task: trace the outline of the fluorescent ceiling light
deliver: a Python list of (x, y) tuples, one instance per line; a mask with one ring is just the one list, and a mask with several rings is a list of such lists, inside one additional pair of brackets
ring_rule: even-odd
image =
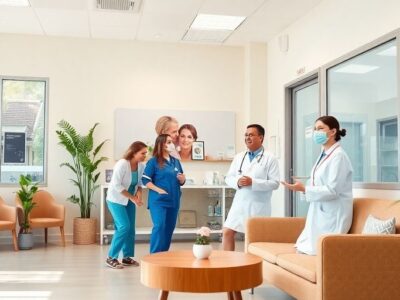
[(236, 16), (218, 15), (202, 14), (198, 14), (191, 25), (190, 29), (203, 30), (229, 30), (233, 31), (247, 18), (243, 16)]
[(13, 6), (22, 7), (26, 7), (30, 6), (29, 0), (0, 0), (0, 6)]
[(376, 66), (367, 65), (355, 64), (350, 64), (333, 71), (339, 73), (359, 74), (364, 74), (372, 71), (380, 67)]
[(393, 57), (397, 55), (397, 48), (396, 46), (392, 46), (382, 51), (377, 53), (377, 55), (386, 56), (393, 56)]

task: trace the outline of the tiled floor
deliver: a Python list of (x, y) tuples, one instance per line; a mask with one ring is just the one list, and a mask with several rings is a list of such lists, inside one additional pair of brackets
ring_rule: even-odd
[[(47, 247), (42, 244), (36, 244), (33, 250), (14, 252), (10, 245), (0, 245), (0, 299), (33, 299), (37, 300), (42, 299), (138, 299), (157, 299), (159, 291), (145, 287), (140, 282), (140, 267), (127, 267), (122, 270), (116, 270), (106, 267), (104, 263), (107, 254), (108, 246), (93, 245), (81, 246), (69, 244), (64, 248), (55, 243), (50, 243)], [(255, 289), (255, 295), (250, 295), (247, 291), (243, 291), (243, 299), (257, 300), (261, 299), (276, 300), (287, 300), (294, 299), (277, 289), (267, 285), (263, 285)], [(226, 293), (202, 294), (175, 293), (171, 292), (168, 299), (226, 299)], [(138, 243), (136, 247), (137, 259), (144, 255), (148, 254), (148, 243)], [(174, 242), (171, 249), (188, 249), (192, 248), (192, 243), (180, 242)], [(242, 250), (244, 243), (238, 242), (238, 250)], [(214, 243), (214, 249), (220, 248), (222, 244)]]

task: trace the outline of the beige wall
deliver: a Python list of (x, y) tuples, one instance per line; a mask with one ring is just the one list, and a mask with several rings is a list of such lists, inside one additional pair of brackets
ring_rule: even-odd
[[(271, 40), (268, 45), (250, 44), (245, 47), (230, 47), (178, 44), (152, 43), (13, 35), (0, 35), (0, 57), (1, 75), (50, 77), (48, 190), (67, 206), (67, 233), (71, 233), (71, 219), (78, 215), (78, 208), (63, 200), (74, 192), (68, 180), (71, 174), (65, 169), (60, 169), (59, 164), (67, 159), (65, 152), (58, 146), (55, 132), (57, 122), (64, 117), (81, 130), (86, 130), (95, 122), (101, 122), (97, 132), (97, 139), (111, 139), (102, 154), (112, 158), (113, 128), (113, 110), (117, 107), (156, 109), (228, 110), (236, 112), (236, 151), (243, 150), (243, 134), (245, 125), (250, 122), (258, 122), (266, 126), (267, 132), (266, 147), (271, 139), (267, 137), (279, 135), (280, 163), (283, 178), (284, 137), (287, 130), (284, 126), (284, 85), (298, 78), (296, 71), (303, 67), (307, 73), (387, 33), (400, 27), (400, 2), (393, 0), (380, 1), (376, 0), (325, 0), (304, 17)], [(206, 170), (216, 170), (225, 173), (230, 164), (191, 163), (184, 166), (188, 174), (199, 182)], [(283, 188), (273, 194), (273, 216), (280, 216), (284, 214)], [(355, 190), (356, 195), (384, 196), (390, 198), (400, 198), (400, 192), (393, 191)], [(279, 36), (287, 34), (289, 38), (289, 52), (281, 52), (279, 48)], [(1, 194), (9, 202), (13, 202), (15, 188), (1, 188)], [(112, 167), (113, 161), (103, 165), (101, 170)], [(98, 217), (99, 207), (95, 207), (94, 215)]]
[[(267, 54), (267, 75), (268, 101), (267, 126), (270, 134), (278, 134), (278, 128), (281, 144), (281, 157), (283, 157), (285, 149), (284, 140), (285, 134), (289, 134), (289, 129), (284, 127), (284, 85), (298, 78), (296, 71), (304, 66), (306, 74), (331, 61), (400, 27), (400, 20), (398, 12), (400, 11), (400, 2), (396, 0), (381, 1), (377, 0), (354, 0), (350, 1), (344, 0), (326, 0), (316, 7), (307, 15), (278, 35), (268, 43)], [(400, 198), (400, 191), (395, 191), (355, 190), (355, 196), (367, 195), (391, 198)], [(273, 214), (278, 216), (284, 214), (283, 191), (282, 187), (273, 197)], [(281, 52), (279, 48), (279, 36), (288, 34), (289, 40), (289, 52)], [(280, 165), (282, 171), (285, 164), (281, 158)]]
[[(265, 60), (265, 51), (260, 51), (260, 45), (250, 45), (247, 50), (243, 47), (208, 46), (200, 45), (154, 43), (66, 38), (53, 38), (47, 37), (1, 34), (0, 39), (0, 75), (46, 77), (50, 79), (48, 139), (48, 185), (46, 189), (53, 193), (59, 202), (67, 204), (67, 235), (72, 232), (72, 218), (78, 216), (78, 207), (64, 200), (75, 191), (68, 179), (72, 174), (65, 168), (60, 168), (59, 164), (69, 159), (64, 150), (59, 146), (55, 132), (59, 120), (66, 119), (84, 133), (96, 122), (101, 122), (95, 136), (97, 140), (110, 139), (102, 154), (108, 157), (113, 157), (113, 110), (118, 107), (152, 109), (211, 110), (232, 111), (236, 112), (237, 150), (243, 149), (242, 141), (244, 124), (251, 118), (245, 112), (248, 106), (245, 102), (255, 99), (265, 98), (266, 91), (259, 88), (260, 82), (253, 84), (257, 77), (256, 69), (266, 70)], [(199, 184), (202, 180), (204, 172), (208, 170), (217, 170), (225, 174), (230, 163), (196, 163), (184, 164), (188, 176), (195, 178)], [(2, 188), (1, 193), (8, 203), (13, 203), (15, 188)], [(114, 161), (109, 161), (102, 166), (101, 183), (104, 179), (103, 169), (112, 168)], [(99, 217), (99, 205), (94, 208), (94, 216)], [(132, 115), (132, 126), (141, 126), (135, 120)], [(251, 57), (246, 56), (246, 51), (252, 51)], [(257, 64), (257, 56), (261, 57), (261, 64)], [(246, 68), (252, 70), (249, 74), (245, 72)], [(96, 204), (99, 204), (98, 193)]]

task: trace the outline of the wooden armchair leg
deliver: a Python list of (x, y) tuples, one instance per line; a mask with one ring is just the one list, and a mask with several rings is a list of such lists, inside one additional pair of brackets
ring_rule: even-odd
[(45, 244), (47, 244), (48, 240), (48, 228), (43, 229), (45, 230)]
[(17, 240), (16, 231), (14, 228), (12, 231), (13, 242), (14, 246), (14, 250), (17, 251), (19, 250), (18, 244)]
[(62, 246), (65, 247), (65, 238), (64, 229), (61, 225), (60, 229), (62, 242)]

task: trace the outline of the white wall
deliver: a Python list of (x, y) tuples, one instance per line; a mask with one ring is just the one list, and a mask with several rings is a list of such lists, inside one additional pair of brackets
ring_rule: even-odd
[[(278, 35), (268, 43), (267, 52), (267, 78), (268, 98), (267, 102), (268, 112), (266, 121), (269, 134), (273, 135), (278, 133), (278, 124), (282, 144), (281, 157), (284, 157), (284, 136), (289, 133), (289, 129), (284, 127), (284, 86), (297, 78), (296, 71), (304, 66), (306, 74), (327, 63), (400, 27), (400, 20), (398, 12), (400, 11), (400, 2), (396, 0), (388, 0), (384, 1), (376, 0), (326, 0), (316, 7), (307, 15)], [(355, 190), (355, 196), (366, 195), (394, 198), (400, 198), (400, 191), (393, 191)], [(283, 189), (281, 188), (273, 195), (273, 215), (282, 215), (284, 211), (284, 198)], [(289, 38), (289, 52), (283, 52), (279, 51), (279, 36), (287, 34)], [(284, 170), (284, 163), (281, 158), (280, 162), (281, 170)]]
[[(245, 100), (251, 94), (254, 99), (265, 98), (265, 92), (251, 88), (254, 75), (245, 73), (245, 64), (266, 70), (265, 58), (260, 59), (263, 63), (257, 65), (254, 61), (257, 56), (265, 57), (265, 51), (254, 51), (250, 65), (250, 58), (246, 57), (244, 47), (231, 47), (137, 42), (46, 37), (2, 34), (0, 38), (0, 75), (44, 77), (50, 78), (49, 110), (48, 169), (48, 185), (46, 189), (56, 196), (58, 202), (67, 204), (66, 234), (72, 233), (72, 218), (80, 215), (77, 207), (64, 200), (75, 192), (69, 180), (71, 173), (65, 168), (60, 168), (59, 164), (69, 159), (65, 150), (59, 146), (55, 132), (59, 120), (66, 119), (84, 133), (96, 122), (101, 122), (95, 134), (96, 140), (110, 139), (102, 154), (108, 157), (113, 158), (113, 110), (118, 107), (142, 109), (169, 109), (234, 111), (236, 115), (236, 147), (238, 151), (243, 149), (243, 128), (249, 117), (245, 115)], [(186, 163), (188, 174), (201, 180), (206, 170), (217, 170), (225, 174), (230, 163)], [(16, 189), (2, 187), (0, 195), (9, 203), (13, 203)], [(104, 169), (113, 167), (112, 159), (101, 167), (101, 182), (104, 181)], [(94, 210), (93, 215), (99, 217), (99, 205)], [(141, 126), (136, 123), (132, 115), (132, 126)], [(245, 81), (250, 87), (245, 90)], [(99, 194), (95, 203), (99, 204)], [(218, 134), (217, 127), (214, 134)]]

